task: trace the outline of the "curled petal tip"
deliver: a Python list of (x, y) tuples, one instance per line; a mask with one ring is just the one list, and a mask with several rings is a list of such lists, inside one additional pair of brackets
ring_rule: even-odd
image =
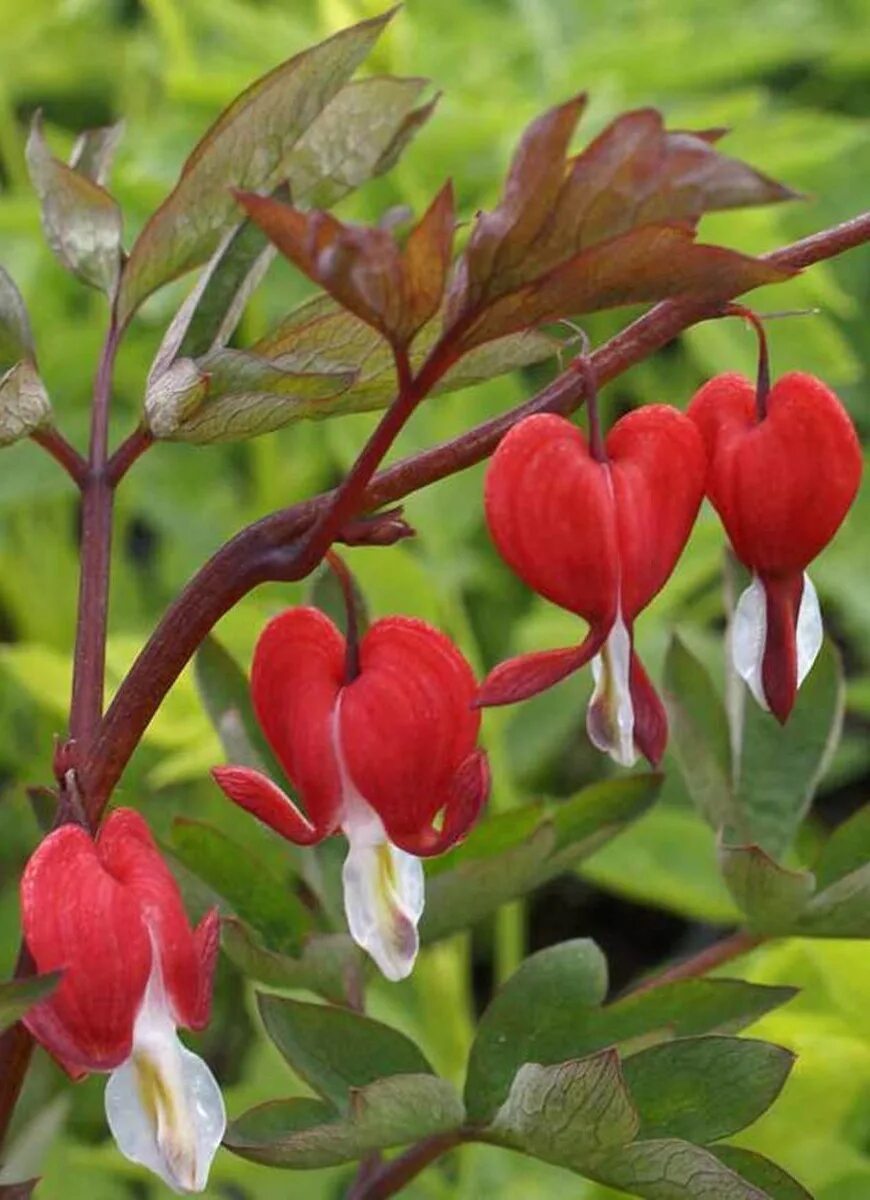
[(234, 766), (212, 768), (211, 774), (217, 784), (232, 801), (249, 812), (282, 836), (297, 844), (310, 845), (322, 839), (330, 830), (320, 830), (305, 817), (290, 798), (270, 779), (262, 773), (251, 768)]
[(528, 654), (508, 660), (494, 668), (480, 686), (473, 701), (473, 707), (491, 707), (509, 704), (530, 698), (550, 688), (584, 665), (593, 657), (606, 635), (596, 630), (591, 632), (580, 646)]

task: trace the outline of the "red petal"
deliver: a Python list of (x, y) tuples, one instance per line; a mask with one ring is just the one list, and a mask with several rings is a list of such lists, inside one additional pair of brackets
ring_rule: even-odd
[(344, 676), (344, 639), (329, 619), (315, 608), (299, 607), (285, 611), (266, 626), (255, 648), (251, 681), (253, 702), (262, 728), (293, 785), (300, 794), (319, 838), (336, 829), (341, 794), (340, 779), (333, 749), (333, 716)]
[(152, 961), (151, 941), (140, 912), (140, 903), (103, 868), (91, 838), (82, 828), (67, 825), (51, 833), (30, 857), (21, 882), (21, 904), (24, 935), (40, 973), (62, 968), (66, 972), (56, 992), (29, 1011), (23, 1020), (34, 1036), (72, 1071), (111, 1070), (130, 1055), (134, 1019), (145, 989)]
[(636, 653), (632, 650), (630, 672), (630, 688), (634, 713), (634, 723), (633, 738), (638, 749), (654, 767), (658, 765), (666, 748), (668, 729), (666, 712), (661, 700), (652, 685)]
[(704, 495), (707, 471), (704, 443), (693, 423), (677, 410), (664, 405), (650, 405), (627, 414), (616, 423), (607, 438), (606, 446), (610, 461), (616, 507), (621, 573), (621, 606), (623, 619), (629, 624), (666, 583), (686, 543)]
[(212, 776), (228, 797), (288, 840), (301, 845), (309, 845), (318, 842), (323, 836), (300, 811), (286, 793), (269, 778), (256, 770), (244, 767), (227, 766), (212, 769)]
[(485, 507), (490, 531), (501, 556), (532, 589), (564, 608), (571, 610), (593, 624), (609, 628), (615, 618), (619, 577), (614, 504), (606, 468), (591, 459), (584, 435), (566, 419), (552, 414), (536, 414), (519, 423), (505, 437), (494, 454), (486, 476)]
[(114, 811), (101, 828), (97, 841), (98, 855), (105, 869), (122, 885), (129, 896), (135, 898), (158, 947), (164, 984), (177, 1022), (188, 1027), (201, 1024), (203, 1012), (207, 1011), (212, 982), (211, 974), (205, 975), (205, 966), (213, 970), (214, 958), (204, 966), (200, 947), (196, 942), (182, 902), (178, 886), (157, 848), (143, 818), (136, 811), (121, 808)]
[(795, 702), (798, 685), (796, 626), (804, 584), (802, 572), (785, 578), (760, 577), (765, 592), (767, 625), (762, 668), (762, 681), (764, 694), (771, 711), (781, 723), (785, 723)]
[(342, 691), (340, 714), (341, 745), (347, 770), (358, 790), (396, 837), (412, 836), (431, 823), (447, 797), (454, 773), (474, 749), (481, 717), (471, 707), (475, 691), (474, 675), (460, 652), (444, 634), (420, 621), (394, 616), (374, 623), (361, 643), (361, 674)]
[(200, 967), (199, 974), (200, 988), (189, 1015), (188, 1026), (193, 1030), (201, 1030), (207, 1026), (210, 1018), (214, 975), (220, 944), (220, 915), (216, 907), (208, 911), (194, 930), (194, 946)]
[(445, 801), (443, 822), (440, 831), (430, 825), (410, 834), (404, 833), (401, 828), (395, 831), (387, 824), (386, 828), (391, 840), (401, 849), (418, 857), (432, 856), (442, 853), (463, 839), (476, 822), (489, 794), (491, 780), (487, 757), (483, 751), (478, 750), (471, 754), (459, 768), (453, 778)]
[(850, 418), (834, 393), (812, 376), (795, 372), (781, 377), (768, 394), (766, 419), (757, 421), (753, 384), (737, 374), (715, 377), (697, 393), (687, 411), (702, 433), (711, 460), (708, 491), (740, 560), (760, 574), (786, 576), (803, 570), (830, 540), (841, 523), (858, 489), (862, 466), (860, 447)]
[(527, 654), (505, 661), (493, 669), (480, 686), (474, 704), (484, 707), (508, 704), (532, 697), (554, 685), (587, 663), (600, 648), (609, 631), (595, 628), (580, 646)]

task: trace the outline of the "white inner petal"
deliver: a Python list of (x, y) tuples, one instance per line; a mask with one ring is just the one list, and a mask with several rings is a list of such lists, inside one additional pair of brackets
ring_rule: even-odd
[(200, 1192), (205, 1188), (211, 1163), (225, 1131), (226, 1115), (219, 1087), (205, 1062), (182, 1045), (176, 1033), (175, 1024), (162, 981), (157, 953), (155, 948), (152, 970), (143, 1002), (135, 1022), (132, 1053), (125, 1063), (112, 1072), (106, 1086), (105, 1105), (108, 1123), (119, 1149), (127, 1158), (150, 1169), (177, 1193)]
[(424, 871), (420, 860), (395, 846), (390, 842), (379, 816), (358, 791), (347, 771), (338, 733), (340, 700), (334, 718), (333, 737), (342, 783), (342, 828), (350, 844), (342, 875), (346, 916), (351, 936), (372, 958), (386, 978), (396, 982), (410, 975), (419, 948), (418, 923), (424, 909)]
[(762, 668), (767, 631), (766, 600), (764, 589), (757, 575), (753, 575), (750, 585), (741, 595), (735, 608), (730, 631), (730, 643), (732, 662), (736, 672), (745, 682), (758, 704), (765, 710), (770, 710), (764, 693), (762, 677)]
[(818, 595), (808, 575), (804, 573), (803, 586), (796, 628), (797, 660), (797, 675), (798, 687), (803, 682), (813, 665), (822, 647), (824, 633)]
[(616, 620), (600, 653), (594, 656), (591, 663), (595, 687), (587, 712), (587, 729), (590, 739), (598, 749), (609, 754), (620, 765), (630, 767), (637, 761), (637, 754), (634, 742), (634, 713), (630, 685), (631, 640), (619, 610)]

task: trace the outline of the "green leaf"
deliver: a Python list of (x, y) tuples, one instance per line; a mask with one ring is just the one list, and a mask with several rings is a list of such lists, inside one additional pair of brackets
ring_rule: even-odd
[(764, 934), (783, 934), (793, 930), (815, 889), (815, 880), (810, 872), (789, 870), (781, 866), (762, 849), (756, 845), (736, 846), (722, 844), (719, 853), (722, 872), (729, 890), (744, 913), (751, 929)]
[(97, 183), (52, 156), (44, 141), (40, 117), (38, 113), (33, 121), (26, 152), (31, 179), (40, 201), (43, 229), (49, 245), (63, 266), (85, 282), (113, 296), (117, 285), (121, 262), (122, 217), (116, 201)]
[(615, 836), (653, 804), (662, 780), (654, 774), (642, 774), (591, 785), (564, 802), (545, 805), (533, 805), (491, 818), (479, 825), (462, 846), (434, 863), (427, 887), (427, 904), (421, 924), (421, 936), (429, 941), (470, 925), (506, 901), (526, 893), (560, 873), (569, 869)]
[(599, 1006), (606, 995), (607, 972), (605, 959), (595, 944), (588, 940), (574, 940), (550, 947), (530, 956), (494, 997), (480, 1021), (469, 1059), (465, 1098), (470, 1119), (479, 1122), (488, 1120), (506, 1099), (515, 1074), (525, 1062), (549, 1066), (576, 1057), (574, 1031), (582, 1024), (584, 1011)]
[(793, 1065), (795, 1055), (781, 1047), (762, 1041), (726, 1036), (706, 1036), (668, 1041), (643, 1050), (623, 1060), (623, 1075), (641, 1119), (640, 1138), (676, 1137), (702, 1144), (730, 1136), (755, 1121), (777, 1098)]
[(698, 809), (716, 830), (734, 824), (734, 803), (731, 780), (731, 752), (728, 723), (724, 707), (706, 670), (679, 637), (673, 636), (667, 653), (664, 668), (664, 697), (668, 712), (671, 741), (687, 790)]
[(249, 925), (235, 917), (225, 916), (221, 920), (222, 946), (227, 955), (248, 978), (271, 987), (309, 990), (335, 1003), (345, 1004), (352, 986), (362, 970), (361, 953), (347, 934), (313, 934), (305, 938), (300, 955), (293, 957), (279, 953), (264, 946)]
[(589, 1171), (589, 1175), (612, 1187), (619, 1188), (646, 1200), (770, 1200), (766, 1193), (744, 1180), (721, 1162), (712, 1151), (675, 1138), (639, 1141), (598, 1157)]
[(762, 1189), (769, 1200), (813, 1200), (811, 1194), (791, 1176), (778, 1166), (761, 1155), (742, 1148), (725, 1145), (710, 1148), (717, 1158), (744, 1179)]
[(205, 822), (176, 818), (172, 825), (171, 844), (173, 852), (184, 865), (227, 901), (234, 911), (260, 933), (269, 947), (291, 953), (300, 950), (304, 936), (311, 926), (310, 914), (292, 890), (290, 884), (273, 875), (269, 868), (229, 837)]
[(431, 1068), (416, 1044), (393, 1028), (346, 1008), (306, 1003), (264, 993), (257, 993), (258, 1007), (267, 1033), (294, 1071), (325, 1099), (343, 1113), (353, 1108), (353, 1092), (387, 1076), (431, 1074)]
[(237, 765), (253, 767), (276, 779), (283, 779), (283, 773), (261, 730), (252, 706), (249, 680), (238, 663), (214, 635), (208, 635), (200, 645), (194, 660), (194, 679), (207, 713), (220, 739), (228, 760)]
[(487, 1137), (544, 1160), (581, 1172), (592, 1155), (605, 1149), (631, 1142), (639, 1129), (638, 1116), (624, 1082), (617, 1053), (613, 1050), (605, 1050), (591, 1057), (545, 1066), (533, 1062), (522, 1065), (513, 1080), (507, 1098), (487, 1131)]
[(29, 435), (50, 422), (52, 414), (52, 407), (44, 385), (32, 361), (25, 358), (0, 378), (0, 446), (9, 445)]
[(844, 876), (813, 897), (800, 915), (795, 932), (810, 936), (858, 938), (870, 936), (870, 862), (862, 867)]
[(24, 301), (13, 280), (4, 269), (0, 266), (0, 372), (5, 371), (25, 358), (34, 359), (34, 346), (29, 319)]
[(584, 1054), (604, 1046), (638, 1040), (660, 1040), (691, 1037), (711, 1033), (735, 1033), (793, 998), (797, 992), (796, 988), (759, 986), (739, 980), (706, 978), (679, 981), (631, 994), (601, 1008), (585, 1014), (583, 1022), (578, 1022), (576, 1033), (578, 1052)]
[(814, 867), (814, 873), (820, 890), (848, 875), (870, 862), (870, 803), (860, 809), (834, 831), (828, 839)]
[(239, 187), (271, 192), (286, 175), (293, 152), (300, 139), (368, 53), (392, 13), (388, 13), (348, 28), (295, 56), (253, 84), (225, 110), (189, 156), (174, 190), (150, 219), (135, 242), (123, 274), (119, 297), (119, 317), (124, 323), (144, 299), (157, 288), (209, 259), (226, 228), (241, 219), (230, 189)]
[(0, 1033), (15, 1023), (36, 1003), (51, 994), (62, 978), (63, 971), (57, 971), (25, 979), (0, 982)]
[(304, 1099), (275, 1101), (250, 1110), (230, 1124), (223, 1144), (241, 1157), (272, 1166), (292, 1168), (318, 1168), (356, 1160), (368, 1154), (457, 1129), (463, 1122), (462, 1104), (452, 1085), (431, 1075), (399, 1075), (378, 1080), (354, 1092), (349, 1116), (342, 1118), (326, 1103)]
[(839, 653), (827, 638), (818, 660), (800, 688), (795, 706), (785, 726), (780, 726), (774, 717), (748, 699), (745, 706), (737, 801), (741, 814), (741, 837), (758, 845), (774, 857), (780, 857), (788, 847), (810, 804), (839, 739), (844, 707), (844, 683)]

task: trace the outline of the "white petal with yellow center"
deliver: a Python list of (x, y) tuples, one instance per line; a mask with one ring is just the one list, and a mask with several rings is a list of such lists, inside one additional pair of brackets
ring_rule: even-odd
[(397, 981), (407, 977), (413, 968), (419, 946), (418, 923), (424, 909), (424, 871), (420, 860), (392, 844), (378, 815), (359, 792), (347, 770), (339, 736), (340, 701), (334, 718), (333, 737), (342, 783), (342, 804), (341, 827), (348, 840), (349, 850), (342, 871), (345, 912), (351, 936), (372, 958), (387, 979)]
[(608, 754), (620, 765), (630, 767), (637, 761), (637, 754), (634, 742), (634, 713), (630, 687), (631, 641), (620, 611), (600, 653), (593, 657), (591, 664), (595, 688), (587, 712), (587, 729), (591, 742), (600, 750)]
[(221, 1092), (207, 1064), (180, 1043), (160, 974), (156, 951), (151, 976), (135, 1023), (132, 1052), (128, 1060), (110, 1074), (105, 1093), (105, 1107), (109, 1127), (121, 1152), (129, 1159), (150, 1169), (178, 1194), (201, 1192), (206, 1186), (211, 1163), (225, 1131), (226, 1115)]

